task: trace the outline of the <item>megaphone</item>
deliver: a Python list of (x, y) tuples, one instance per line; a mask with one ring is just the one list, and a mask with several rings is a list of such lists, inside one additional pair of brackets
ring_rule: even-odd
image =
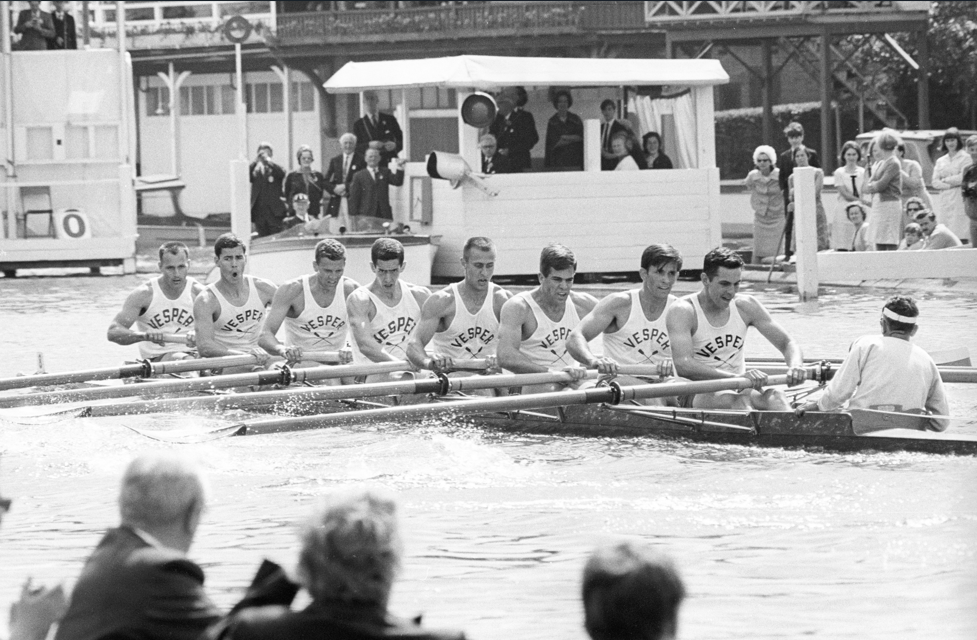
[(476, 92), (466, 97), (460, 108), (462, 120), (469, 125), (478, 128), (488, 127), (495, 119), (498, 109), (495, 99), (489, 94), (482, 92)]
[(453, 188), (457, 189), (461, 184), (468, 183), (492, 197), (499, 195), (497, 191), (492, 189), (480, 178), (473, 174), (470, 166), (460, 155), (436, 151), (432, 151), (427, 157), (426, 166), (428, 174), (432, 178), (448, 180)]

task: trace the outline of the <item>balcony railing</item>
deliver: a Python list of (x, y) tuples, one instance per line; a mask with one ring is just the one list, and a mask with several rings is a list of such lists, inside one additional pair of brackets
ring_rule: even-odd
[(649, 23), (663, 23), (679, 21), (710, 20), (726, 18), (767, 18), (814, 15), (865, 13), (925, 12), (929, 9), (929, 2), (905, 2), (880, 0), (870, 1), (789, 1), (685, 1), (664, 0), (645, 2), (645, 20)]
[(491, 3), (421, 8), (315, 12), (280, 14), (277, 20), (277, 37), (284, 44), (305, 40), (320, 40), (324, 38), (357, 38), (379, 35), (411, 37), (426, 34), (439, 37), (449, 37), (456, 34), (480, 34), (506, 32), (532, 33), (551, 32), (571, 32), (578, 29), (583, 8), (582, 3), (572, 2), (489, 2)]

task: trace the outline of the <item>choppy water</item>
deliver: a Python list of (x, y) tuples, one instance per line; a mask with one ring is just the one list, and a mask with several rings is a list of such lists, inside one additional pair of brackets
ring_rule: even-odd
[[(209, 589), (221, 605), (231, 605), (263, 556), (292, 567), (296, 551), (294, 523), (306, 515), (319, 494), (341, 485), (368, 481), (389, 487), (400, 494), (407, 558), (391, 607), (402, 615), (423, 611), (428, 625), (464, 628), (472, 638), (583, 638), (578, 591), (583, 560), (596, 543), (616, 534), (641, 536), (675, 556), (691, 593), (681, 615), (681, 638), (911, 638), (973, 639), (977, 631), (977, 459), (907, 454), (829, 454), (642, 440), (499, 435), (467, 423), (413, 426), (385, 425), (214, 441), (183, 448), (200, 456), (210, 473), (213, 497), (190, 555), (206, 567)], [(124, 427), (196, 424), (195, 417), (83, 419), (38, 426), (0, 425), (0, 490), (16, 501), (0, 532), (0, 605), (13, 599), (28, 574), (43, 583), (72, 582), (104, 529), (117, 523), (115, 500), (120, 472), (134, 453), (158, 446)], [(44, 278), (0, 282), (0, 376), (33, 371), (36, 351), (44, 351), (49, 371), (118, 364), (136, 351), (104, 342), (104, 330), (136, 278)], [(837, 291), (822, 298), (819, 310), (798, 312), (792, 295), (771, 290), (757, 294), (812, 356), (839, 357), (856, 336), (875, 331), (883, 293)], [(965, 345), (977, 356), (976, 300), (938, 291), (922, 298), (923, 325), (916, 342), (932, 351)], [(977, 389), (950, 384), (952, 413), (977, 417)], [(776, 354), (756, 336), (750, 355)]]

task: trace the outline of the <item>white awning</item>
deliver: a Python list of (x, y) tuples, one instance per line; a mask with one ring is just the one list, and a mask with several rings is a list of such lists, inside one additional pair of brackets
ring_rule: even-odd
[(433, 86), (460, 89), (492, 90), (508, 86), (555, 86), (576, 87), (649, 85), (702, 86), (725, 84), (729, 82), (729, 77), (718, 60), (661, 59), (547, 58), (460, 55), (452, 57), (347, 63), (323, 85), (329, 93), (354, 93), (372, 89), (401, 89)]

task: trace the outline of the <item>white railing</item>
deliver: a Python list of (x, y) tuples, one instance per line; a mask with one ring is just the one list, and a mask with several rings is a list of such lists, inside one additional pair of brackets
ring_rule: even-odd
[(747, 17), (758, 18), (797, 15), (816, 15), (862, 13), (928, 12), (929, 2), (905, 2), (878, 0), (872, 1), (711, 1), (685, 1), (665, 0), (645, 2), (645, 22), (697, 20), (710, 20), (720, 18)]

